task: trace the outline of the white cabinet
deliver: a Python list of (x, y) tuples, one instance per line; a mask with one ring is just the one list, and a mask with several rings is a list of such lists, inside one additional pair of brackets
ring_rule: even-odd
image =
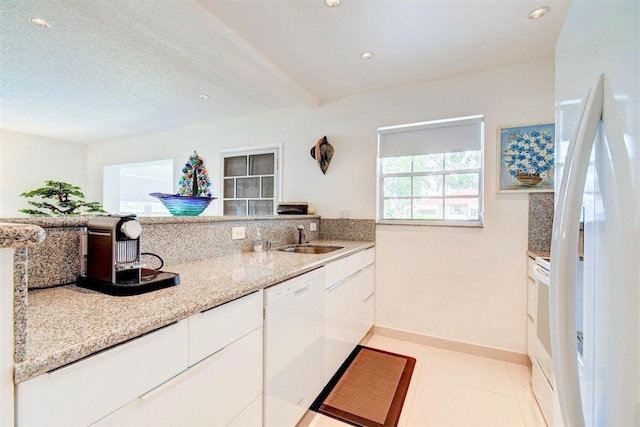
[(535, 262), (534, 258), (528, 257), (527, 260), (527, 268), (528, 272), (527, 277), (527, 353), (532, 363), (535, 364), (534, 358), (535, 348), (537, 340), (536, 335), (536, 324), (537, 302), (537, 282), (535, 281), (534, 274)]
[[(230, 423), (254, 400), (261, 396), (262, 382), (262, 328), (259, 328), (206, 358), (174, 378), (145, 394), (114, 413), (101, 420), (95, 425), (104, 426), (224, 426)], [(261, 425), (261, 412), (254, 415), (253, 425)]]
[[(325, 383), (328, 382), (353, 349), (348, 336), (349, 329), (348, 324), (348, 279), (344, 276), (332, 283), (328, 282), (325, 291), (325, 306), (326, 310), (325, 325), (325, 360), (324, 375)], [(344, 263), (346, 266), (346, 260), (340, 260), (325, 266), (328, 273), (333, 264)], [(346, 274), (346, 268), (343, 273)]]
[(261, 405), (255, 406), (254, 401), (261, 401), (263, 340), (262, 327), (262, 290), (199, 314), (60, 369), (17, 384), (17, 426), (47, 425), (84, 426), (93, 424), (105, 426), (128, 425), (227, 425), (238, 419), (250, 425), (260, 425), (262, 418)]
[(347, 340), (352, 350), (358, 344), (362, 337), (363, 311), (363, 275), (362, 271), (358, 271), (347, 278)]
[(324, 318), (325, 314), (324, 295), (325, 268), (321, 268), (265, 289), (265, 350), (264, 359), (265, 373), (264, 396), (264, 425), (269, 426), (292, 426), (296, 424), (320, 392), (324, 386), (323, 366), (324, 362)]
[(83, 426), (89, 425), (174, 376), (187, 368), (187, 321), (182, 321), (64, 367), (17, 384), (16, 415), (16, 425), (21, 426), (37, 426), (50, 425)]
[(217, 307), (189, 317), (189, 365), (192, 365), (221, 349), (241, 337), (261, 326), (263, 322), (262, 316), (263, 292), (259, 291)]
[(329, 381), (355, 347), (371, 328), (374, 324), (375, 284), (375, 249), (371, 248), (326, 265), (325, 303), (326, 307), (325, 328), (325, 382)]
[(364, 268), (362, 273), (363, 277), (362, 298), (363, 302), (362, 313), (362, 323), (361, 336), (364, 337), (374, 325), (375, 315), (375, 265), (371, 264)]
[[(188, 319), (189, 351), (189, 369), (138, 398), (96, 424), (102, 426), (132, 426), (228, 425), (262, 394), (262, 351), (263, 345), (262, 322), (262, 290), (239, 299), (193, 316)], [(256, 425), (261, 424), (262, 412), (253, 415)]]

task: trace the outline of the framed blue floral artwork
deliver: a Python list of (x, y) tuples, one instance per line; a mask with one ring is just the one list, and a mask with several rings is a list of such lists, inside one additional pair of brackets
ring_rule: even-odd
[(550, 124), (498, 128), (498, 163), (499, 167), (498, 180), (498, 192), (541, 192), (554, 190), (555, 124)]

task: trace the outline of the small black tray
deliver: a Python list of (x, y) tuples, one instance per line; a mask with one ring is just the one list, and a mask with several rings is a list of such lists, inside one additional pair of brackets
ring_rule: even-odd
[(137, 295), (180, 284), (180, 279), (178, 274), (174, 273), (142, 268), (141, 271), (141, 282), (130, 281), (119, 283), (111, 283), (98, 279), (86, 277), (79, 277), (76, 283), (77, 286), (93, 290), (115, 296), (126, 296)]

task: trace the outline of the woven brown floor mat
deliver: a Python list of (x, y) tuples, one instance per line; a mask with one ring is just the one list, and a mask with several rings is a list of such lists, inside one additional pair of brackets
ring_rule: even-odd
[(358, 346), (329, 383), (315, 402), (311, 409), (342, 421), (359, 426), (396, 426), (398, 422), (415, 364), (416, 359), (363, 346)]

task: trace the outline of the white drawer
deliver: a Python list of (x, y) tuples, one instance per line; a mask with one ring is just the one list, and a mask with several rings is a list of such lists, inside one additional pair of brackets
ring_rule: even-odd
[(364, 264), (364, 252), (359, 252), (352, 255), (347, 258), (347, 277), (357, 272), (363, 268)]
[(262, 387), (262, 328), (259, 328), (179, 375), (147, 393), (100, 421), (97, 425), (102, 426), (222, 426), (228, 424), (261, 395)]
[(542, 372), (541, 369), (535, 360), (532, 362), (532, 389), (542, 413), (548, 425), (553, 425), (553, 409), (554, 391)]
[(375, 263), (375, 248), (370, 248), (363, 251), (363, 267), (365, 267), (374, 263)]
[(63, 425), (68, 426), (89, 425), (186, 369), (187, 365), (187, 321), (182, 321), (166, 327), (59, 369), (17, 384), (16, 412), (16, 425), (23, 426)]
[(100, 421), (97, 426), (199, 426), (227, 425), (262, 393), (262, 328), (259, 328), (179, 375), (147, 393)]
[(188, 318), (189, 332), (189, 366), (190, 366), (205, 358), (257, 328), (261, 326), (263, 321), (263, 291), (260, 290), (251, 294), (198, 314)]
[(327, 288), (346, 278), (348, 276), (347, 271), (348, 258), (343, 258), (325, 265), (325, 287)]

